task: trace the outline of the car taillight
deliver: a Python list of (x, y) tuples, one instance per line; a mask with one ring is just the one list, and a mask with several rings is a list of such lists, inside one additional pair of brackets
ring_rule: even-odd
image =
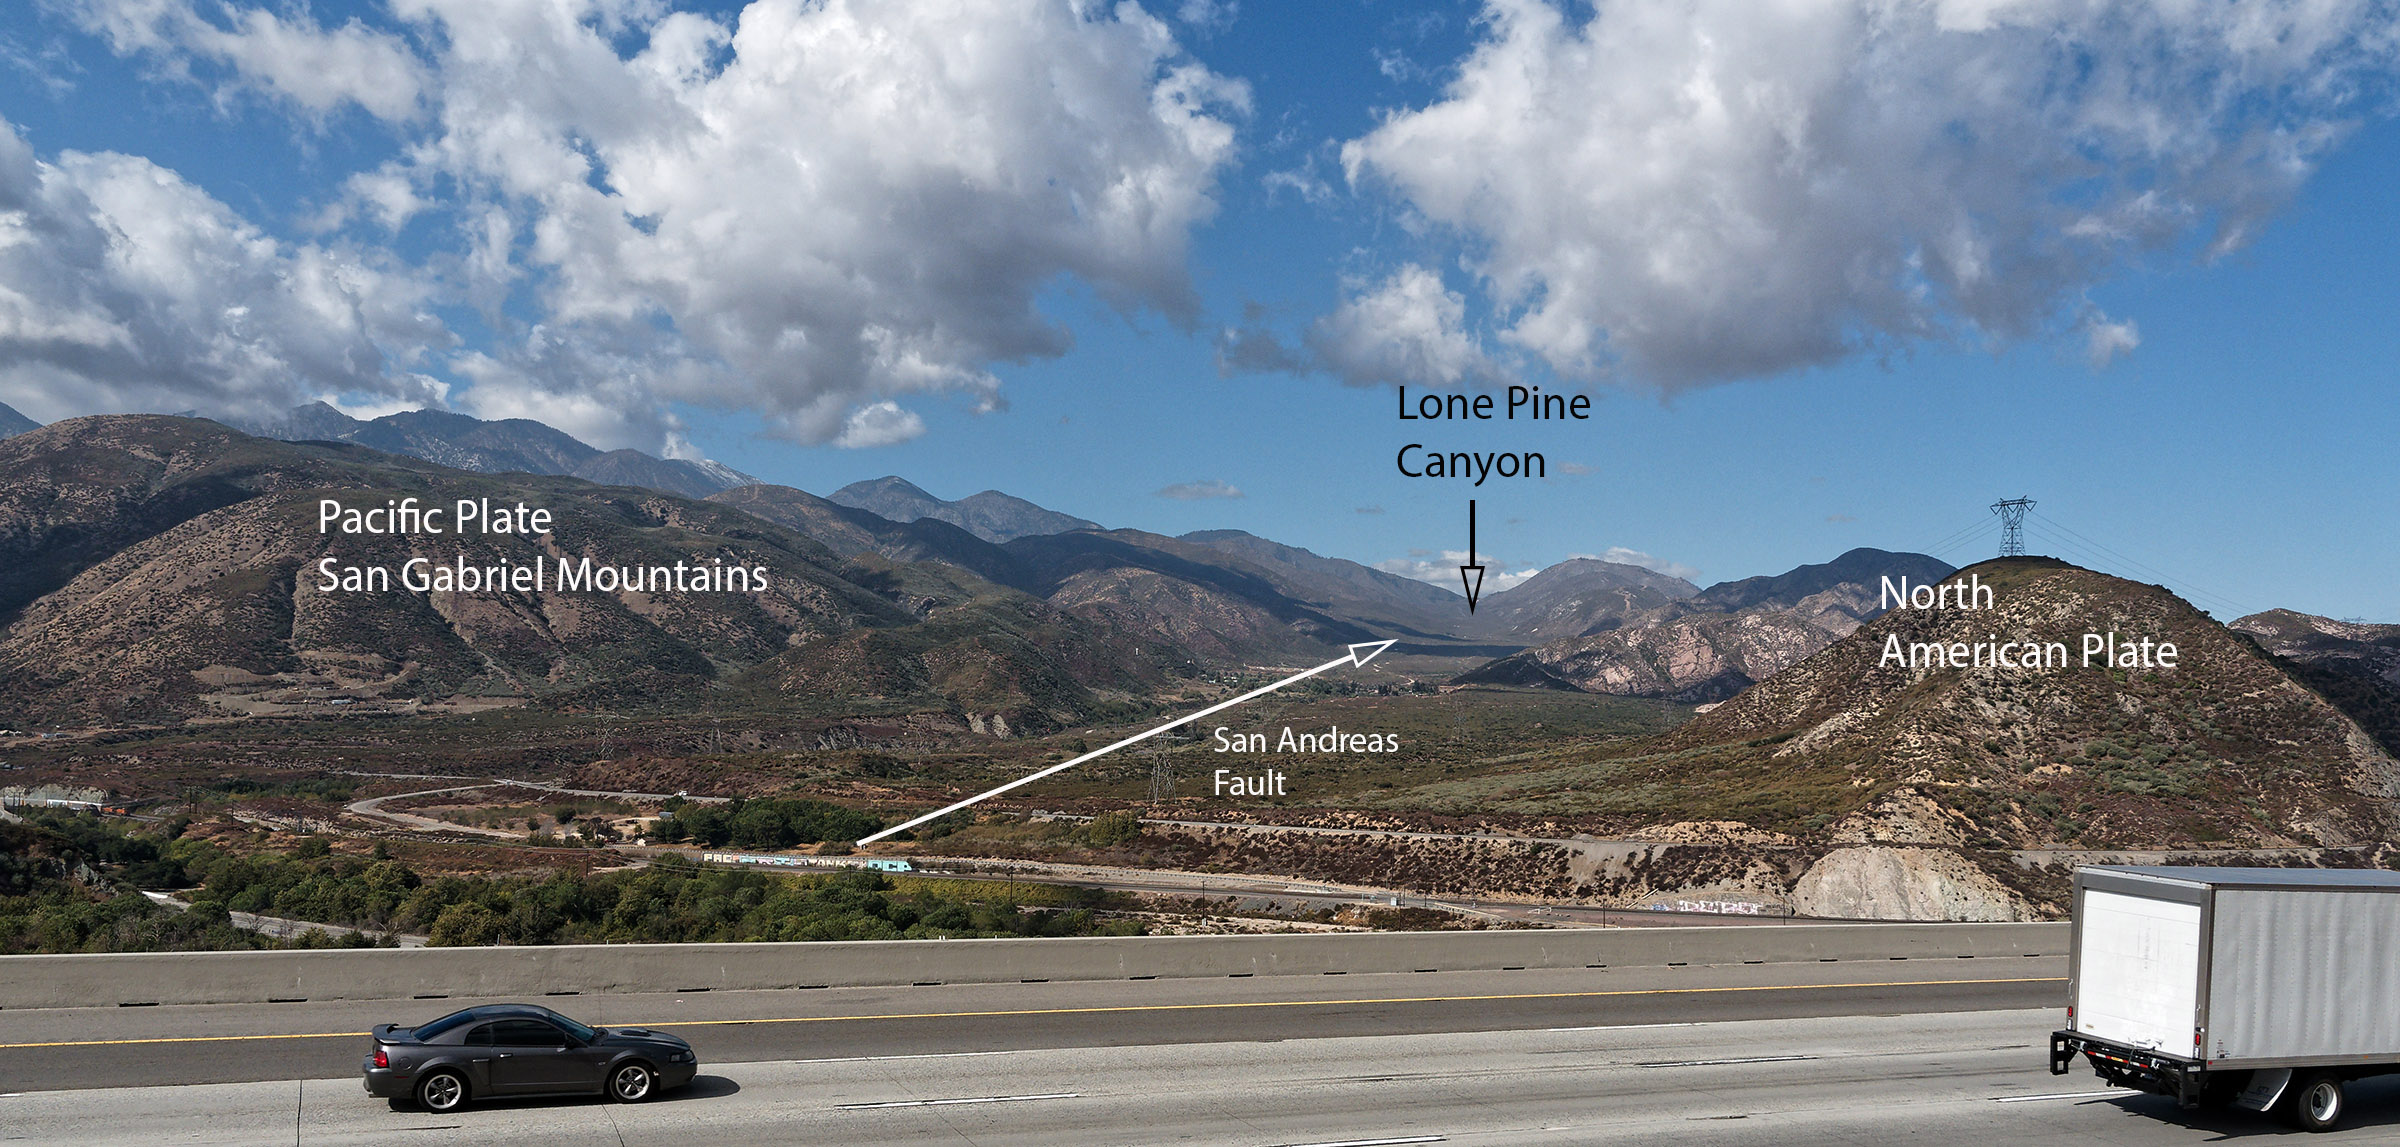
[(377, 1068), (388, 1068), (390, 1064), (386, 1050), (378, 1045), (373, 1055), (373, 1065)]

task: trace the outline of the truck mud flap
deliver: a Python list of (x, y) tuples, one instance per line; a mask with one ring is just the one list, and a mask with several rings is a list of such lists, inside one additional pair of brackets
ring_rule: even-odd
[(2254, 1070), (2248, 1085), (2236, 1098), (2236, 1105), (2264, 1114), (2278, 1102), (2289, 1085), (2293, 1074), (2292, 1068)]

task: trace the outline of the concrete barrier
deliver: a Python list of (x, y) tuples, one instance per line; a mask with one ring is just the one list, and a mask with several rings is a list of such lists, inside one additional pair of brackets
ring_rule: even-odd
[(2065, 923), (1786, 925), (1782, 926), (989, 940), (691, 944), (0, 956), (0, 1008), (242, 1003), (343, 999), (538, 997), (546, 993), (608, 993), (1123, 979), (1924, 959), (2065, 955), (2069, 936)]

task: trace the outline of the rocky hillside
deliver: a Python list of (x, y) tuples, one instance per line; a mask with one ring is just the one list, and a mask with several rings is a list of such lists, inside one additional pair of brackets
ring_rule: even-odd
[(2251, 636), (2270, 652), (2291, 661), (2400, 688), (2400, 624), (2376, 624), (2349, 622), (2279, 609), (2246, 616), (2231, 623), (2230, 628)]
[(1688, 581), (1632, 565), (1578, 557), (1547, 566), (1522, 583), (1485, 597), (1472, 622), (1461, 621), (1480, 635), (1532, 643), (1577, 637), (1617, 627), (1628, 619), (1694, 595), (1699, 590)]
[[(2258, 648), (2162, 589), (2039, 558), (1998, 560), (1962, 570), (1994, 588), (1991, 610), (1902, 610), (1889, 614), (1666, 736), (1633, 772), (1754, 810), (1750, 816), (1877, 839), (2025, 847), (2094, 842), (2118, 846), (2342, 844), (2387, 838), (2395, 828), (2400, 765), (2351, 719)], [(1971, 643), (1992, 638), (2065, 642), (2071, 661), (2058, 669), (1916, 668), (1886, 662), (1887, 643)], [(2081, 639), (2088, 632), (2176, 643), (2179, 656), (2173, 669), (2082, 668)]]
[[(1189, 656), (1153, 641), (1148, 661), (1046, 605), (946, 566), (848, 561), (805, 535), (725, 505), (560, 478), (478, 475), (340, 444), (269, 442), (198, 419), (127, 416), (75, 419), (0, 443), (0, 721), (10, 724), (151, 723), (209, 716), (295, 715), (338, 702), (364, 708), (607, 696), (663, 705), (860, 629), (902, 634), (916, 655), (942, 665), (920, 688), (886, 695), (896, 705), (1002, 712), (1027, 727), (1095, 705), (1091, 691), (1152, 685)], [(626, 566), (762, 565), (769, 572), (763, 592), (609, 591), (323, 592), (317, 563), (397, 569), (412, 556), (443, 563), (530, 565), (536, 556)], [(410, 495), (442, 506), (462, 497), (545, 506), (556, 515), (552, 534), (360, 536), (318, 531), (320, 497), (365, 507)]]
[[(1511, 684), (1696, 702), (1722, 701), (1825, 648), (1880, 612), (1880, 587), (1885, 576), (1924, 584), (1948, 576), (1952, 567), (1926, 556), (1857, 548), (1828, 563), (1801, 566), (1784, 574), (1723, 583), (1610, 618), (1594, 632), (1549, 642), (1483, 666), (1457, 678), (1457, 684)], [(1540, 576), (1511, 593), (1531, 588)]]
[(2291, 664), (2299, 677), (2358, 720), (2388, 750), (2400, 756), (2400, 625), (2347, 622), (2285, 610), (2273, 610), (2237, 619), (2230, 627), (2255, 639), (2262, 647)]

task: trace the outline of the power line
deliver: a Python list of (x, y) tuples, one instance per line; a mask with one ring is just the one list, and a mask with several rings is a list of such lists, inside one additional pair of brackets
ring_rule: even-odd
[(2035, 514), (2041, 524), (2041, 532), (2054, 545), (2076, 553), (2089, 565), (2116, 565), (2133, 570), (2166, 585), (2179, 589), (2187, 598), (2208, 603), (2215, 607), (2230, 610), (2236, 617), (2256, 611), (2244, 603), (2174, 577), (2116, 551), (2043, 515)]
[(1918, 552), (1934, 554), (1954, 548), (1981, 535), (1991, 529), (1994, 523), (1991, 519), (1986, 518), (1974, 521), (1936, 542), (1921, 548)]
[(2081, 534), (2045, 515), (2038, 515), (2049, 526), (2078, 539), (2098, 550), (2168, 583), (2178, 585), (2201, 596), (2211, 598), (2225, 605), (2234, 607), (2245, 613), (2256, 611), (2243, 602), (2187, 580), (2174, 578), (2163, 571), (2148, 565)]

